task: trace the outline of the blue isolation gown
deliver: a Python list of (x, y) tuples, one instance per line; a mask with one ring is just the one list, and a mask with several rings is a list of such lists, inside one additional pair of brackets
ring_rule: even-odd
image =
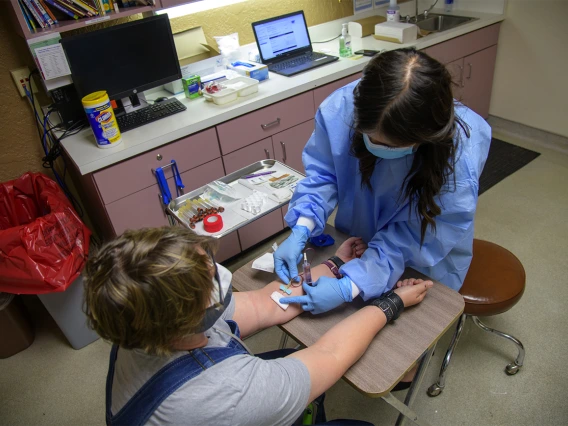
[(435, 219), (436, 231), (428, 227), (422, 247), (420, 246), (421, 222), (414, 208), (410, 211), (408, 202), (401, 195), (401, 185), (411, 167), (414, 154), (399, 159), (381, 160), (376, 164), (371, 180), (373, 190), (362, 188), (358, 160), (350, 154), (353, 113), (353, 91), (358, 80), (336, 91), (323, 102), (316, 115), (315, 129), (303, 152), (303, 162), (308, 176), (297, 185), (285, 220), (292, 228), (300, 217), (312, 219), (316, 225), (311, 236), (320, 235), (331, 212), (338, 207), (335, 226), (342, 233), (362, 237), (369, 247), (361, 258), (350, 261), (341, 268), (341, 272), (352, 280), (361, 292), (361, 296), (366, 300), (374, 298), (393, 288), (406, 267), (411, 267), (457, 291), (462, 285), (472, 258), (472, 248), (479, 179), (488, 154), (491, 138), (491, 129), (484, 119), (463, 105), (456, 106), (456, 113), (470, 128), (469, 139), (459, 125), (460, 145), (456, 154), (455, 181), (451, 176), (436, 200), (442, 211)]

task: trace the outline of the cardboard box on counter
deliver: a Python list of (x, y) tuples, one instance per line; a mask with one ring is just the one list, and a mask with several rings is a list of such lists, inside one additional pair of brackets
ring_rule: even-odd
[(228, 65), (227, 68), (235, 71), (243, 76), (255, 79), (259, 81), (267, 80), (269, 77), (268, 67), (266, 65), (253, 62), (245, 60), (239, 60)]

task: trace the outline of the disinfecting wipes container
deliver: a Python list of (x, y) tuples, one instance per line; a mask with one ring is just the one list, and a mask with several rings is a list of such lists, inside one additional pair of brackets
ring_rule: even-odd
[(122, 141), (120, 131), (108, 96), (106, 91), (97, 91), (86, 96), (82, 99), (82, 103), (92, 129), (98, 148), (109, 148), (118, 145)]

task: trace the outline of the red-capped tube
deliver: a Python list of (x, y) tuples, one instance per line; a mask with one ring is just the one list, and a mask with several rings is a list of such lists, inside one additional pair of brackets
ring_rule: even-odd
[(221, 216), (217, 214), (213, 214), (206, 216), (203, 220), (204, 228), (206, 232), (210, 233), (214, 233), (220, 231), (223, 227), (223, 221)]

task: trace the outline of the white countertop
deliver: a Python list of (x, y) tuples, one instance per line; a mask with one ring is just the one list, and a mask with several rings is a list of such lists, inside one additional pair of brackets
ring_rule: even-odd
[[(286, 77), (271, 73), (269, 79), (260, 83), (258, 93), (223, 106), (218, 106), (202, 98), (190, 100), (182, 94), (176, 97), (188, 107), (185, 111), (127, 132), (122, 135), (122, 143), (118, 146), (107, 149), (97, 148), (91, 129), (86, 129), (75, 135), (65, 138), (62, 142), (63, 147), (82, 175), (91, 173), (171, 142), (266, 106), (361, 71), (370, 58), (364, 57), (358, 60), (342, 58), (335, 62), (292, 77)], [(408, 44), (398, 44), (376, 40), (371, 36), (362, 39), (353, 37), (352, 42), (353, 52), (361, 49), (386, 50), (415, 46), (419, 50), (448, 40), (504, 20), (504, 15), (454, 11), (454, 15), (475, 17), (479, 19), (453, 29), (439, 33), (434, 33)], [(314, 49), (339, 56), (337, 39), (327, 43), (314, 44)], [(150, 98), (173, 95), (165, 92), (153, 92)]]

